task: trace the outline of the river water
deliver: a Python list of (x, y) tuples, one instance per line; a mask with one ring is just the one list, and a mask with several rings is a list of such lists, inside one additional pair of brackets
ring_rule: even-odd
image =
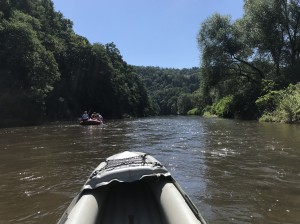
[(80, 189), (94, 168), (105, 158), (113, 154), (127, 150), (148, 152), (165, 165), (197, 206), (206, 220), (210, 223), (299, 223), (300, 219), (300, 126), (292, 125), (218, 119), (209, 119), (198, 117), (175, 117), (162, 117), (108, 121), (102, 126), (81, 127), (76, 122), (62, 123), (54, 123), (42, 126), (0, 129), (0, 223), (56, 223), (70, 202)]

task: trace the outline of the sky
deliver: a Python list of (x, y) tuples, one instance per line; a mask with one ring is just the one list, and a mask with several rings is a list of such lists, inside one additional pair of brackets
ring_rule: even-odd
[(223, 15), (230, 15), (233, 21), (243, 16), (243, 0), (52, 0), (56, 11), (60, 11), (64, 17), (73, 21), (73, 26), (75, 33), (87, 38), (92, 43), (98, 43), (105, 44), (113, 42), (120, 51), (124, 61), (131, 65), (142, 66), (158, 66), (164, 68), (186, 68), (199, 67), (200, 63), (200, 52), (197, 41), (197, 35), (203, 22), (210, 16), (215, 13)]

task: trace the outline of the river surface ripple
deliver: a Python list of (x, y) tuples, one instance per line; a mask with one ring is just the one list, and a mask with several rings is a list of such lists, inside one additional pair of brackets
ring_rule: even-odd
[(95, 167), (108, 156), (125, 150), (146, 152), (152, 155), (165, 165), (196, 205), (209, 223), (299, 223), (300, 217), (300, 126), (294, 125), (276, 124), (220, 119), (207, 119), (199, 117), (189, 117), (176, 116), (107, 121), (103, 126), (81, 127), (76, 122), (54, 123), (42, 126), (0, 129), (0, 223), (56, 223), (66, 208)]

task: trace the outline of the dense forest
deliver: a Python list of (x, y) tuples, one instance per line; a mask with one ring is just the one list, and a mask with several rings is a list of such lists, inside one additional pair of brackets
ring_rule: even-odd
[(230, 16), (215, 14), (206, 19), (202, 24), (197, 37), (202, 58), (201, 65), (201, 81), (200, 96), (197, 107), (203, 113), (209, 113), (224, 117), (235, 117), (247, 119), (260, 118), (270, 121), (291, 122), (300, 122), (300, 25), (300, 0), (244, 0), (244, 17), (232, 22)]
[(201, 56), (200, 68), (178, 69), (128, 65), (123, 59), (121, 53), (114, 43), (101, 44), (97, 43), (91, 44), (86, 38), (76, 34), (73, 29), (73, 23), (60, 12), (55, 11), (52, 0), (0, 0), (0, 106), (1, 126), (31, 124), (52, 120), (76, 119), (84, 110), (100, 112), (106, 118), (117, 118), (127, 116), (137, 117), (141, 116), (178, 114), (182, 115), (191, 114), (229, 118), (256, 119), (267, 121), (294, 123), (300, 123), (300, 0), (245, 0), (243, 17), (233, 22), (228, 15), (213, 14), (202, 23), (197, 36), (197, 40)]
[(156, 115), (186, 115), (188, 111), (194, 108), (196, 104), (195, 100), (196, 100), (193, 93), (199, 89), (200, 68), (182, 69), (166, 68), (143, 66), (135, 66), (135, 71), (142, 79), (145, 84), (151, 100), (151, 106)]
[(120, 117), (125, 114), (133, 116), (145, 116), (152, 113), (146, 89), (142, 81), (133, 70), (133, 66), (128, 65), (122, 58), (121, 54), (114, 43), (102, 44), (98, 43), (92, 44), (85, 38), (74, 33), (72, 21), (66, 18), (59, 12), (55, 12), (52, 0), (0, 0), (0, 103), (1, 107), (0, 112), (2, 126), (7, 124), (23, 124), (37, 122), (47, 119), (68, 119), (80, 116), (83, 110), (99, 111), (104, 117)]

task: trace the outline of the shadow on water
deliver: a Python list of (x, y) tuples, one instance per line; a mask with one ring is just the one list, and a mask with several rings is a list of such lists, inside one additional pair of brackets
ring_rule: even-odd
[(141, 151), (151, 154), (166, 166), (197, 206), (209, 223), (296, 223), (300, 218), (300, 165), (299, 161), (300, 127), (291, 125), (275, 124), (263, 124), (255, 122), (215, 119), (206, 119), (199, 117), (178, 117), (174, 116), (110, 121), (102, 126), (80, 126), (76, 123), (55, 123), (43, 126), (0, 129), (0, 223), (55, 223), (60, 217), (72, 199), (76, 195), (91, 172), (101, 161), (111, 155), (126, 150)]

